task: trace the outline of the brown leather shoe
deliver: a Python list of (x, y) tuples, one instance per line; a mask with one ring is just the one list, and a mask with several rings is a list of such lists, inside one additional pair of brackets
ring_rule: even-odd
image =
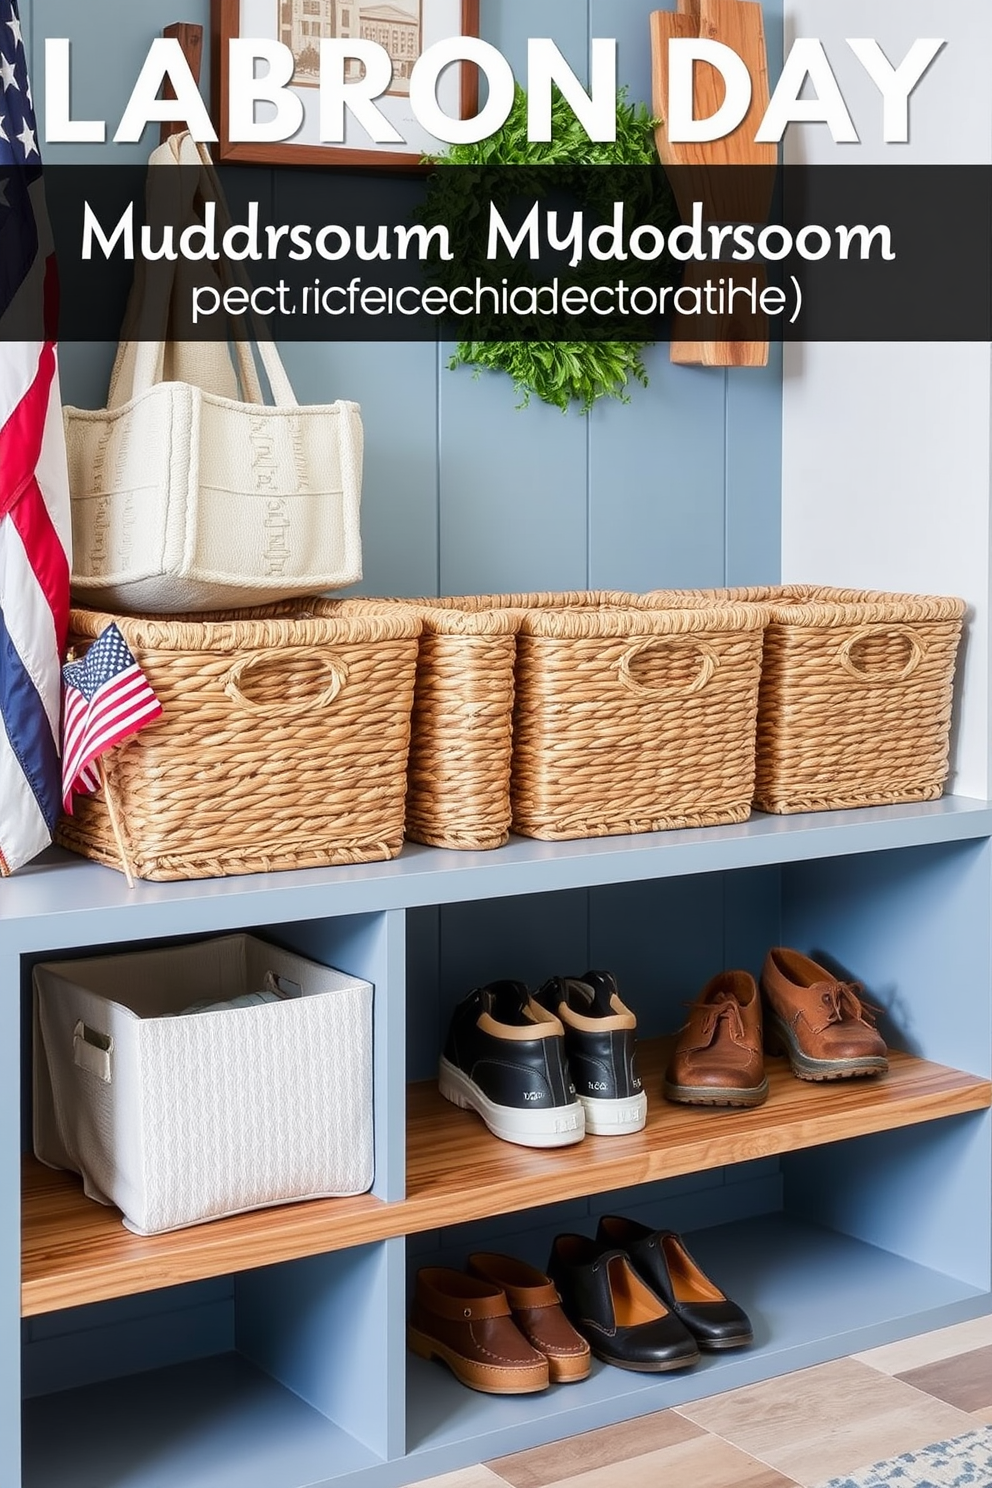
[(888, 1070), (886, 1045), (874, 1025), (873, 1011), (862, 1002), (860, 984), (838, 980), (826, 969), (795, 950), (776, 947), (767, 953), (761, 983), (768, 1007), (765, 1022), (765, 1046), (769, 1053), (786, 1052), (793, 1072), (799, 1078), (815, 1081), (879, 1074)]
[(673, 1102), (702, 1105), (748, 1107), (760, 1105), (769, 1092), (763, 1064), (761, 1003), (754, 977), (744, 971), (724, 971), (708, 982), (691, 1008), (688, 1022), (683, 1029), (665, 1075), (664, 1096)]
[(547, 1359), (551, 1383), (576, 1382), (587, 1378), (591, 1370), (591, 1352), (588, 1342), (577, 1333), (564, 1314), (557, 1291), (548, 1277), (538, 1269), (511, 1257), (489, 1253), (477, 1253), (469, 1256), (468, 1267), (470, 1273), (503, 1290), (509, 1303), (514, 1321), (533, 1348)]
[(507, 1298), (499, 1287), (452, 1269), (435, 1267), (421, 1269), (417, 1274), (413, 1307), (407, 1333), (408, 1348), (421, 1358), (442, 1360), (462, 1383), (480, 1392), (497, 1394), (533, 1393), (546, 1389), (549, 1383), (548, 1359), (531, 1346), (513, 1322)]

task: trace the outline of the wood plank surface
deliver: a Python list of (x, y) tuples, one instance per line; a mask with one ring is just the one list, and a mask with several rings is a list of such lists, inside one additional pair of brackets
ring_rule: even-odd
[[(695, 163), (708, 165), (755, 166), (775, 167), (778, 162), (777, 145), (757, 143), (755, 139), (770, 104), (769, 76), (762, 6), (754, 0), (701, 0), (699, 36), (703, 39), (714, 40), (730, 48), (744, 61), (752, 81), (752, 95), (749, 111), (740, 125), (726, 137), (703, 145)], [(704, 91), (698, 113), (705, 118), (722, 107), (726, 94), (725, 85), (712, 68), (705, 68), (709, 80), (700, 79)], [(744, 216), (744, 221), (763, 221), (760, 205), (754, 215)]]
[(888, 1076), (816, 1085), (794, 1079), (783, 1060), (769, 1060), (770, 1096), (763, 1106), (751, 1111), (681, 1107), (666, 1102), (658, 1093), (670, 1044), (660, 1040), (643, 1043), (640, 1052), (642, 1075), (650, 1100), (645, 1131), (621, 1138), (589, 1138), (569, 1149), (542, 1151), (512, 1146), (493, 1137), (474, 1114), (458, 1111), (439, 1096), (433, 1081), (412, 1086), (409, 1094), (408, 1187), (405, 1201), (387, 1205), (368, 1195), (282, 1206), (153, 1237), (137, 1237), (123, 1228), (118, 1212), (87, 1200), (76, 1177), (24, 1160), (22, 1314), (34, 1315), (552, 1203), (987, 1108), (992, 1104), (990, 1081), (895, 1053)]
[[(701, 202), (705, 222), (762, 224), (768, 220), (776, 178), (777, 146), (756, 144), (755, 137), (769, 104), (768, 62), (761, 6), (752, 0), (680, 0), (678, 13), (657, 11), (651, 14), (654, 113), (660, 122), (655, 134), (659, 157), (668, 170), (683, 222), (689, 222), (695, 200)], [(697, 143), (672, 141), (669, 132), (669, 42), (693, 37), (720, 42), (741, 56), (752, 79), (751, 105), (743, 122), (721, 139)], [(763, 367), (769, 358), (767, 315), (740, 314), (743, 298), (737, 301), (738, 313), (718, 317), (719, 333), (708, 342), (698, 339), (698, 317), (676, 315), (672, 325), (671, 360), (682, 365)], [(682, 283), (697, 287), (716, 277), (761, 291), (767, 286), (764, 272), (740, 263), (726, 262), (717, 266), (689, 264)], [(694, 67), (695, 118), (714, 117), (725, 101), (726, 87), (721, 74), (707, 63)], [(726, 173), (716, 168), (724, 166), (739, 167)]]
[(671, 1041), (651, 1040), (639, 1046), (639, 1066), (650, 1104), (644, 1131), (624, 1137), (589, 1137), (572, 1147), (550, 1152), (514, 1147), (491, 1136), (475, 1114), (454, 1111), (430, 1083), (411, 1088), (406, 1208), (410, 1230), (421, 1230), (585, 1195), (605, 1192), (820, 1145), (986, 1107), (992, 1103), (990, 1082), (898, 1053), (890, 1053), (890, 1071), (885, 1077), (814, 1083), (793, 1078), (784, 1059), (766, 1060), (770, 1089), (766, 1104), (751, 1110), (674, 1105), (658, 1095)]

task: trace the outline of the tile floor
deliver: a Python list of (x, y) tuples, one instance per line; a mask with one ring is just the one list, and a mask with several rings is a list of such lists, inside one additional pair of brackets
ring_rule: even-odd
[(429, 1480), (417, 1488), (620, 1488), (656, 1488), (660, 1484), (715, 1488), (815, 1488), (830, 1478), (860, 1470), (875, 1462), (992, 1424), (992, 1317), (986, 1317), (643, 1418)]

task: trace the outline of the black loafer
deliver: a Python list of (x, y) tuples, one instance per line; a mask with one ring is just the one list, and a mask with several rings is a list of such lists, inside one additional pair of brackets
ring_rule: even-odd
[(581, 1235), (560, 1235), (554, 1240), (547, 1272), (558, 1289), (566, 1316), (589, 1343), (593, 1353), (603, 1361), (626, 1370), (655, 1373), (696, 1365), (700, 1356), (696, 1342), (676, 1315), (637, 1274), (624, 1250), (605, 1247)]
[(655, 1231), (635, 1221), (616, 1216), (604, 1216), (600, 1220), (596, 1239), (601, 1246), (623, 1247), (640, 1277), (658, 1294), (694, 1337), (700, 1349), (710, 1351), (743, 1347), (753, 1342), (753, 1329), (747, 1314), (714, 1284), (691, 1257), (680, 1237), (672, 1231)]

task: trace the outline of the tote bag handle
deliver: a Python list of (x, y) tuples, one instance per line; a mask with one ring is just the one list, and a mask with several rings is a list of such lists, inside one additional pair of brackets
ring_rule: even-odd
[[(215, 342), (169, 343), (168, 334), (171, 307), (177, 294), (178, 260), (159, 260), (152, 273), (140, 254), (109, 388), (108, 407), (118, 407), (164, 380), (168, 346), (172, 346), (190, 381), (211, 391), (232, 369), (230, 350)], [(150, 225), (189, 224), (197, 222), (197, 200), (216, 204), (218, 224), (223, 234), (233, 224), (209, 151), (185, 132), (169, 139), (151, 154), (150, 166), (181, 165), (187, 169), (173, 172), (150, 171), (146, 207)], [(255, 361), (255, 351), (265, 371), (275, 405), (289, 407), (298, 406), (294, 391), (274, 343), (264, 333), (252, 311), (252, 340), (233, 340), (237, 377), (244, 401), (255, 404), (265, 403)], [(154, 338), (134, 340), (127, 333), (147, 318), (150, 295), (159, 314)], [(232, 273), (232, 266), (222, 258), (219, 279), (224, 287), (252, 288), (240, 264)]]

